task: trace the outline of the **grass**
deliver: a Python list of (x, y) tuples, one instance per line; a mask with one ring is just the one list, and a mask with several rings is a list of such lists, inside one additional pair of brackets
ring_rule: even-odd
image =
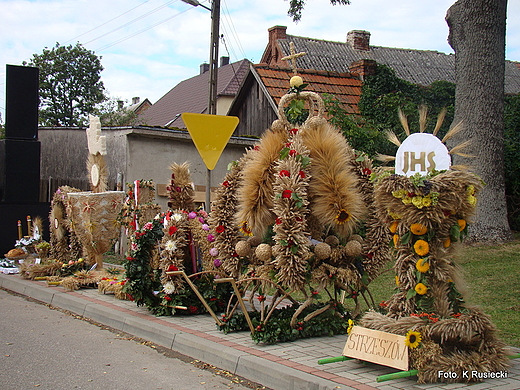
[[(481, 307), (485, 313), (491, 316), (492, 320), (499, 330), (499, 337), (508, 345), (520, 347), (520, 235), (517, 235), (515, 241), (506, 244), (494, 245), (465, 246), (461, 247), (456, 260), (462, 270), (462, 274), (466, 283), (467, 291), (463, 293), (465, 301), (471, 305)], [(388, 270), (371, 283), (369, 287), (376, 303), (386, 300), (394, 293), (395, 283), (395, 275), (389, 263)]]

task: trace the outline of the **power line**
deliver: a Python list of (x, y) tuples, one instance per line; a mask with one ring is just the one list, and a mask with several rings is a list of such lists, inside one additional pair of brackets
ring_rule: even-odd
[(173, 3), (180, 0), (172, 0), (162, 5), (136, 18), (132, 19), (132, 20), (109, 31), (85, 43), (84, 45), (86, 45), (106, 36), (125, 27), (148, 16)]
[(104, 46), (96, 50), (95, 51), (95, 52), (99, 52), (107, 49), (108, 48), (127, 40), (136, 36), (155, 27), (172, 19), (192, 9), (190, 8), (187, 9), (167, 18), (160, 21), (148, 27), (133, 33), (129, 35), (111, 43)]
[(241, 52), (242, 58), (246, 58), (247, 57), (244, 51), (237, 33), (234, 26), (231, 16), (231, 15), (227, 7), (226, 1), (225, 0), (223, 1), (224, 5), (224, 13), (225, 21), (230, 25), (231, 33), (231, 34), (238, 46), (238, 50)]
[(79, 38), (95, 30), (108, 24), (124, 15), (125, 15), (130, 12), (147, 3), (150, 0), (147, 0), (142, 3), (136, 6), (105, 22), (81, 34), (65, 42), (64, 44), (74, 41), (78, 38)]

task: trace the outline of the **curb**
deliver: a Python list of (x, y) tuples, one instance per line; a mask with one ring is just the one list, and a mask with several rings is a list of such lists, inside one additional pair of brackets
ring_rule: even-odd
[(256, 356), (246, 351), (241, 351), (241, 346), (232, 342), (227, 346), (211, 340), (212, 337), (195, 330), (173, 325), (150, 314), (145, 314), (122, 308), (89, 298), (75, 292), (70, 292), (46, 286), (43, 282), (38, 282), (21, 279), (18, 275), (6, 275), (0, 274), (0, 287), (68, 311), (167, 348), (225, 370), (254, 382), (273, 389), (294, 390), (308, 390), (359, 389), (375, 389), (360, 383), (354, 387), (342, 385), (338, 383), (261, 357), (261, 352)]

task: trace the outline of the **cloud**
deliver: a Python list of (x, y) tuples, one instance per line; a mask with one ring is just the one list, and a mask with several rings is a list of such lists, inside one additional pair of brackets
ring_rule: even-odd
[[(198, 74), (200, 64), (209, 60), (209, 46), (211, 19), (210, 12), (200, 7), (193, 7), (178, 0), (111, 0), (68, 1), (64, 0), (3, 0), (2, 5), (2, 22), (0, 26), (0, 47), (2, 62), (0, 66), (0, 113), (5, 109), (5, 64), (20, 64), (31, 59), (33, 53), (41, 53), (44, 47), (53, 47), (57, 41), (61, 44), (74, 44), (78, 41), (101, 56), (104, 69), (101, 76), (111, 95), (129, 100), (134, 96), (148, 97), (153, 103), (182, 80)], [(268, 28), (277, 25), (286, 25), (288, 34), (344, 42), (348, 31), (358, 29), (371, 31), (371, 45), (427, 50), (436, 50), (448, 53), (452, 51), (447, 42), (448, 27), (444, 19), (448, 9), (455, 0), (420, 1), (407, 0), (391, 3), (386, 0), (352, 0), (350, 5), (331, 5), (329, 0), (308, 0), (299, 23), (295, 24), (287, 14), (289, 3), (283, 0), (221, 0), (221, 29), (226, 45), (221, 42), (219, 50), (220, 56), (230, 53), (232, 62), (245, 58), (259, 62), (268, 40)], [(520, 27), (513, 17), (520, 13), (520, 2), (508, 2), (507, 59), (520, 61)], [(200, 1), (207, 5), (209, 1)]]

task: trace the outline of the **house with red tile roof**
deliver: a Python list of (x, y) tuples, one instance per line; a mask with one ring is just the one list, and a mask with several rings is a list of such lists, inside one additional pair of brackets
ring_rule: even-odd
[[(174, 128), (186, 128), (180, 115), (185, 112), (198, 113), (208, 113), (209, 89), (209, 64), (202, 64), (200, 67), (200, 74), (180, 82), (144, 112), (139, 117), (145, 125), (152, 126)], [(229, 63), (229, 57), (221, 57), (220, 65), (218, 69), (217, 86), (217, 115), (226, 115), (230, 106), (249, 67), (250, 63), (247, 59), (232, 63)]]
[[(293, 70), (287, 67), (269, 66), (265, 64), (251, 65), (238, 94), (229, 109), (228, 115), (239, 117), (240, 122), (234, 134), (236, 136), (252, 136), (259, 137), (272, 123), (277, 118), (278, 104), (282, 96), (287, 93), (290, 87), (289, 81), (293, 74)], [(298, 69), (298, 73), (308, 85), (304, 90), (315, 92), (321, 95), (326, 94), (334, 95), (348, 112), (357, 113), (358, 109), (357, 105), (360, 99), (362, 82), (359, 75), (348, 72), (342, 72), (307, 69)]]
[[(294, 42), (297, 51), (306, 52), (305, 56), (298, 58), (298, 68), (345, 72), (358, 72), (363, 78), (365, 70), (370, 72), (370, 64), (374, 62), (386, 65), (394, 70), (397, 76), (402, 79), (418, 85), (429, 86), (432, 82), (441, 80), (455, 82), (455, 55), (429, 50), (420, 50), (374, 46), (370, 44), (371, 33), (363, 30), (353, 30), (348, 32), (345, 41), (341, 42), (289, 35), (286, 26), (275, 26), (268, 29), (268, 43), (262, 57), (261, 62), (271, 66), (288, 66), (281, 59), (290, 54), (290, 43)], [(505, 60), (505, 94), (520, 94), (520, 62)]]

